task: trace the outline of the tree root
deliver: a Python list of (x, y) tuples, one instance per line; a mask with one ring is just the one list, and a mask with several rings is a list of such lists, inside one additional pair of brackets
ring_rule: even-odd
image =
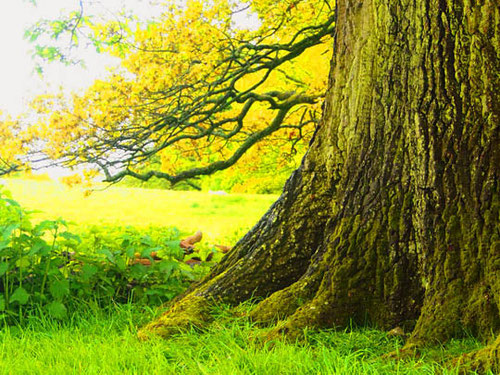
[(276, 327), (266, 334), (266, 340), (269, 341), (275, 340), (285, 336), (287, 340), (294, 341), (303, 339), (305, 331), (309, 328), (319, 328), (329, 326), (324, 324), (324, 313), (328, 310), (321, 306), (318, 306), (315, 300), (311, 300), (300, 307), (291, 315), (286, 318), (286, 320), (279, 321), (276, 325)]
[(310, 300), (310, 292), (304, 288), (305, 284), (303, 281), (299, 281), (284, 289), (276, 292), (261, 302), (250, 312), (249, 317), (253, 322), (268, 324), (278, 320), (285, 319), (292, 315), (304, 304)]
[(450, 368), (459, 368), (459, 373), (464, 375), (473, 372), (481, 374), (485, 373), (489, 371), (494, 374), (500, 374), (500, 334), (494, 343), (483, 348), (469, 353), (463, 354), (449, 361), (446, 366)]
[(148, 324), (139, 330), (138, 337), (141, 340), (147, 340), (153, 337), (160, 337), (165, 338), (175, 334), (187, 331), (191, 328), (202, 328), (207, 326), (213, 319), (210, 313), (210, 305), (206, 298), (193, 295), (188, 295), (178, 302), (158, 319)]
[[(471, 373), (484, 374), (488, 373), (488, 371), (493, 374), (500, 374), (500, 337), (499, 335), (494, 343), (478, 350), (460, 355), (446, 362), (444, 365), (447, 369), (458, 370), (458, 374), (466, 375)], [(403, 348), (397, 351), (391, 352), (383, 355), (381, 359), (390, 360), (404, 360), (408, 358), (418, 358), (424, 345), (421, 340), (419, 343), (409, 341)]]

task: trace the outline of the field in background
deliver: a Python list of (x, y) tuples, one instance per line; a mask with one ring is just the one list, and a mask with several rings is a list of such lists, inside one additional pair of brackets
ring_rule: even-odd
[(253, 195), (241, 194), (215, 195), (204, 192), (159, 190), (135, 188), (111, 187), (94, 191), (88, 196), (84, 195), (85, 189), (77, 187), (70, 188), (57, 182), (16, 179), (3, 179), (2, 182), (21, 205), (27, 209), (42, 211), (34, 215), (35, 220), (60, 218), (80, 224), (90, 224), (95, 225), (108, 224), (129, 225), (137, 227), (157, 226), (176, 227), (181, 231), (187, 233), (201, 230), (204, 234), (204, 240), (216, 243), (229, 239), (234, 240), (242, 235), (255, 224), (277, 198), (277, 195)]

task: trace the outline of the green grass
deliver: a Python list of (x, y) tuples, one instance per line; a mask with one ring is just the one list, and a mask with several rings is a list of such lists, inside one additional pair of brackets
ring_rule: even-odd
[[(444, 346), (431, 348), (423, 352), (420, 357), (401, 361), (383, 359), (382, 354), (399, 350), (403, 344), (401, 340), (374, 329), (365, 328), (343, 331), (308, 332), (304, 342), (294, 343), (284, 341), (266, 342), (261, 339), (269, 328), (256, 327), (243, 318), (235, 318), (227, 309), (221, 308), (215, 311), (216, 321), (204, 332), (193, 331), (176, 336), (169, 340), (138, 341), (136, 334), (139, 327), (162, 312), (139, 305), (113, 305), (111, 301), (106, 310), (86, 305), (71, 311), (71, 317), (61, 322), (49, 317), (41, 310), (40, 314), (29, 316), (24, 325), (5, 328), (0, 332), (0, 374), (235, 374), (458, 374), (456, 370), (446, 370), (442, 366), (450, 357), (479, 348), (481, 344), (473, 339), (453, 341)], [(258, 220), (276, 198), (275, 196), (241, 195), (218, 196), (195, 192), (178, 192), (115, 187), (93, 193), (90, 197), (85, 197), (81, 189), (69, 189), (57, 183), (14, 180), (5, 180), (15, 199), (28, 209), (40, 210), (35, 219), (52, 219), (60, 217), (80, 225), (131, 225), (145, 229), (149, 226), (174, 226), (185, 232), (203, 230), (205, 241), (232, 243)]]
[[(228, 317), (227, 310), (221, 310), (215, 323), (205, 332), (193, 331), (176, 336), (169, 340), (138, 341), (136, 337), (136, 327), (153, 318), (158, 312), (140, 310), (136, 307), (125, 305), (109, 311), (94, 309), (76, 314), (71, 322), (64, 324), (57, 323), (49, 319), (35, 319), (22, 329), (4, 330), (0, 335), (0, 374), (115, 374), (119, 373), (136, 374), (341, 374), (456, 374), (455, 370), (444, 370), (437, 361), (445, 361), (452, 351), (445, 347), (442, 351), (434, 350), (430, 359), (425, 353), (421, 358), (403, 361), (383, 360), (380, 355), (401, 348), (402, 344), (399, 339), (388, 337), (385, 333), (371, 329), (361, 329), (350, 331), (326, 331), (308, 334), (305, 343), (291, 343), (283, 340), (264, 343), (260, 338), (269, 328), (257, 328), (243, 318)], [(476, 348), (477, 342), (470, 340), (461, 344), (459, 352)]]
[(200, 229), (204, 234), (205, 240), (218, 243), (239, 238), (254, 225), (276, 199), (276, 195), (257, 195), (235, 194), (220, 196), (201, 192), (112, 187), (95, 191), (90, 196), (86, 197), (82, 188), (69, 188), (59, 183), (47, 181), (36, 181), (17, 179), (5, 179), (4, 182), (16, 200), (25, 208), (42, 211), (35, 215), (35, 219), (55, 219), (59, 217), (80, 224), (95, 224), (128, 225), (138, 227), (157, 226), (176, 227), (183, 232), (193, 232)]

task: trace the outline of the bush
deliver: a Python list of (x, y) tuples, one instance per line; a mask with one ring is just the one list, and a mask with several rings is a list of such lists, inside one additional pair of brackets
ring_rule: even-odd
[[(83, 302), (96, 302), (101, 306), (117, 303), (135, 302), (140, 304), (157, 305), (169, 300), (181, 292), (193, 281), (202, 277), (213, 263), (207, 262), (193, 268), (183, 262), (184, 252), (178, 247), (181, 234), (176, 228), (151, 228), (146, 232), (130, 227), (95, 227), (81, 228), (78, 234), (68, 230), (69, 224), (63, 220), (46, 220), (34, 225), (30, 217), (32, 213), (24, 209), (5, 192), (0, 190), (0, 317), (7, 323), (19, 323), (29, 314), (44, 313), (60, 319), (67, 317), (68, 310)], [(149, 266), (139, 263), (138, 259), (149, 260)], [(214, 250), (204, 249), (206, 253)]]

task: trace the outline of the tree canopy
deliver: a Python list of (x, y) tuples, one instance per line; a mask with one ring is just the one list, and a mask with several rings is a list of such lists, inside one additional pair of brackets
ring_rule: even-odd
[(20, 170), (22, 164), (23, 164), (19, 157), (20, 151), (22, 151), (24, 146), (24, 142), (23, 138), (19, 136), (21, 130), (18, 122), (14, 120), (9, 116), (3, 114), (0, 110), (0, 176), (6, 175)]
[[(102, 51), (121, 59), (121, 63), (111, 71), (107, 79), (97, 81), (82, 93), (39, 96), (32, 104), (37, 120), (27, 131), (28, 137), (38, 140), (31, 149), (31, 154), (39, 154), (41, 144), (43, 156), (31, 157), (42, 165), (55, 162), (67, 166), (83, 164), (101, 170), (109, 182), (116, 182), (128, 175), (144, 181), (156, 176), (174, 184), (231, 167), (246, 154), (247, 158), (277, 162), (294, 160), (297, 150), (303, 151), (318, 120), (327, 81), (327, 68), (331, 50), (331, 40), (334, 30), (334, 18), (329, 3), (324, 0), (310, 0), (275, 3), (271, 1), (235, 2), (227, 0), (208, 2), (192, 0), (182, 6), (166, 5), (163, 14), (151, 22), (130, 24), (125, 21), (94, 22), (84, 14), (85, 3), (81, 2), (81, 9), (70, 14), (67, 20), (41, 21), (28, 33), (35, 44), (41, 35), (49, 34), (56, 39), (66, 34), (73, 45), (85, 38)], [(59, 48), (37, 45), (38, 57), (71, 61)], [(240, 12), (250, 12), (258, 17), (260, 25), (253, 29), (234, 22), (234, 15)]]

